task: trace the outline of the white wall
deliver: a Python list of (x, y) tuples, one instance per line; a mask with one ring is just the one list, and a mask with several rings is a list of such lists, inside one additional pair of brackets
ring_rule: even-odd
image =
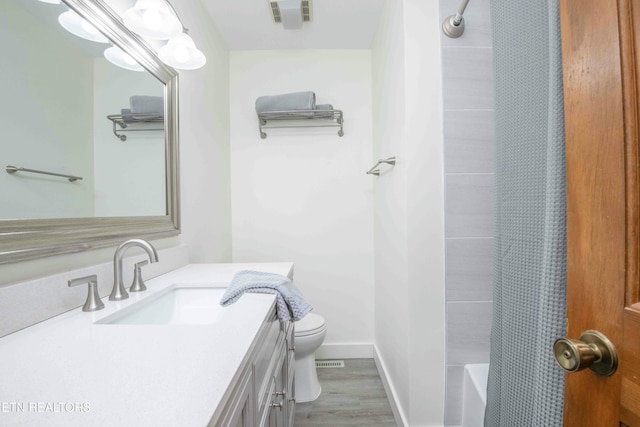
[[(316, 311), (326, 318), (329, 331), (325, 340), (325, 354), (370, 356), (373, 339), (373, 177), (365, 174), (372, 164), (371, 149), (372, 132), (371, 63), (370, 52), (365, 50), (344, 50), (280, 51), (231, 51), (230, 109), (231, 114), (232, 210), (233, 260), (238, 262), (251, 261), (295, 261), (295, 283), (310, 301)], [(345, 137), (338, 137), (336, 128), (267, 130), (267, 139), (260, 139), (254, 104), (257, 96), (311, 90), (317, 94), (317, 103), (329, 103), (345, 112)]]
[(414, 426), (436, 426), (444, 424), (444, 324), (444, 213), (443, 190), (442, 104), (439, 45), (438, 4), (416, 0), (390, 0), (386, 4), (373, 48), (374, 126), (374, 150), (376, 157), (397, 156), (396, 166), (377, 180), (375, 191), (375, 315), (377, 356), (382, 367), (398, 414), (404, 424)]
[[(3, 141), (0, 147), (1, 168), (0, 174), (0, 219), (82, 217), (93, 215), (93, 148), (90, 142), (92, 137), (92, 59), (57, 31), (43, 24), (12, 1), (4, 1), (0, 15), (0, 50), (3, 56), (0, 77), (3, 83), (0, 111), (0, 126)], [(84, 180), (71, 183), (63, 178), (25, 173), (7, 174), (4, 170), (6, 165), (81, 176)]]
[(227, 262), (231, 260), (231, 208), (229, 126), (229, 52), (222, 38), (199, 0), (173, 0), (172, 3), (197, 45), (207, 56), (207, 64), (201, 69), (181, 72), (179, 81), (180, 101), (180, 178), (182, 217), (182, 229), (181, 242), (188, 244), (191, 262)]
[(381, 158), (396, 156), (396, 166), (376, 179), (375, 195), (375, 340), (378, 356), (383, 365), (393, 392), (400, 413), (406, 425), (410, 411), (409, 402), (410, 367), (409, 362), (409, 302), (407, 265), (408, 261), (407, 194), (405, 99), (406, 95), (403, 2), (399, 1), (387, 1), (385, 5), (380, 26), (373, 47), (374, 143), (374, 156)]

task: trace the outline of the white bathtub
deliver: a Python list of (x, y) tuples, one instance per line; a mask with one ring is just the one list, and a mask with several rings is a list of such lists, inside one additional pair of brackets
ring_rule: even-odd
[(488, 377), (489, 364), (471, 364), (464, 367), (463, 388), (463, 404), (462, 427), (484, 427), (484, 415), (486, 404), (486, 393)]

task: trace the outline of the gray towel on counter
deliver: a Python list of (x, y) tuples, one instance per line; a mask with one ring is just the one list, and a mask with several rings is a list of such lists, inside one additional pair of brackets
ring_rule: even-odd
[(132, 114), (164, 114), (164, 101), (163, 97), (159, 96), (147, 96), (135, 95), (130, 97), (130, 109)]
[(257, 293), (272, 294), (276, 295), (276, 310), (278, 318), (282, 321), (298, 321), (311, 311), (312, 307), (294, 285), (291, 280), (286, 277), (279, 274), (255, 271), (245, 270), (236, 273), (220, 301), (220, 304), (225, 307), (237, 301), (245, 292), (252, 293)]
[(257, 113), (273, 111), (306, 110), (313, 110), (316, 108), (315, 97), (315, 93), (310, 91), (306, 91), (302, 92), (298, 92), (276, 95), (257, 97), (255, 104), (255, 108)]

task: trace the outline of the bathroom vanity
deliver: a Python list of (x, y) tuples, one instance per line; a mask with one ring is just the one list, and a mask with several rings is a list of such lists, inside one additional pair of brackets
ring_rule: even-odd
[[(294, 379), (293, 322), (280, 322), (276, 317), (274, 295), (246, 294), (234, 304), (223, 308), (217, 304), (225, 286), (237, 271), (251, 269), (291, 276), (292, 263), (265, 263), (261, 264), (191, 264), (147, 281), (148, 291), (131, 294), (129, 299), (113, 302), (104, 300), (106, 308), (89, 314), (78, 308), (4, 337), (0, 341), (0, 425), (59, 426), (114, 425), (123, 426), (292, 426), (295, 409)], [(185, 309), (177, 314), (163, 316), (168, 307)]]
[(228, 400), (216, 413), (213, 417), (210, 425), (230, 427), (277, 426), (293, 426), (295, 411), (294, 378), (295, 361), (293, 347), (293, 322), (278, 322), (273, 309), (257, 337), (257, 345), (251, 352), (248, 362), (239, 374), (239, 380), (235, 382), (232, 392), (227, 394)]

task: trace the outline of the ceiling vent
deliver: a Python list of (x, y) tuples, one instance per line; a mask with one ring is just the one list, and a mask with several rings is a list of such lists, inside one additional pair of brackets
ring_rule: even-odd
[(281, 23), (285, 29), (301, 29), (303, 22), (311, 22), (311, 0), (283, 0), (279, 1), (271, 0), (269, 1), (273, 19), (275, 23)]

